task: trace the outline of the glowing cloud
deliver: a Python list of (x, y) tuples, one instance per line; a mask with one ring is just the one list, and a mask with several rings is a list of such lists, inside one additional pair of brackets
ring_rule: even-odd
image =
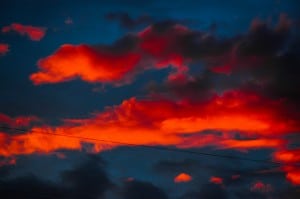
[(222, 185), (223, 183), (223, 179), (219, 177), (213, 176), (210, 178), (210, 182), (215, 184)]
[(90, 82), (102, 82), (107, 83), (122, 81), (129, 72), (135, 69), (140, 58), (140, 55), (133, 53), (122, 54), (118, 55), (96, 49), (86, 45), (80, 45), (76, 46), (72, 45), (63, 45), (52, 55), (46, 58), (39, 60), (38, 64), (41, 71), (33, 74), (29, 77), (35, 84), (54, 83), (65, 81), (79, 77), (84, 80)]
[(192, 180), (192, 178), (189, 174), (183, 173), (178, 174), (174, 179), (174, 182), (177, 183), (184, 183), (188, 182)]
[[(109, 47), (101, 46), (92, 46), (83, 44), (79, 45), (71, 45), (67, 44), (60, 46), (58, 50), (51, 55), (38, 61), (38, 65), (41, 71), (32, 74), (30, 77), (34, 84), (57, 83), (71, 80), (75, 78), (80, 78), (84, 81), (89, 82), (96, 82), (117, 84), (130, 82), (136, 73), (150, 68), (159, 69), (171, 66), (176, 69), (176, 73), (184, 73), (188, 69), (184, 64), (184, 58), (178, 53), (174, 52), (174, 47), (172, 46), (179, 34), (188, 30), (178, 26), (170, 27), (168, 31), (160, 33), (151, 26), (140, 33), (129, 38), (126, 38)], [(129, 42), (132, 47), (127, 47)], [(171, 32), (173, 36), (170, 37)], [(121, 43), (123, 42), (127, 45)]]
[(2, 30), (3, 33), (8, 33), (6, 32), (14, 31), (20, 34), (20, 35), (24, 35), (28, 36), (31, 40), (35, 41), (39, 41), (45, 36), (46, 32), (46, 28), (40, 27), (36, 27), (28, 25), (24, 25), (17, 23), (12, 23), (11, 25), (3, 27)]
[(0, 43), (0, 55), (5, 55), (9, 50), (9, 45), (8, 44)]
[(300, 166), (299, 168), (300, 160), (300, 150), (299, 148), (297, 149), (285, 150), (281, 150), (274, 153), (273, 156), (275, 160), (283, 163), (286, 164), (282, 169), (286, 172), (286, 177), (289, 181), (295, 185), (300, 185)]
[(3, 125), (7, 125), (11, 127), (26, 127), (35, 122), (41, 121), (42, 120), (35, 116), (22, 116), (14, 117), (14, 118), (9, 116), (2, 113), (0, 113), (0, 124)]

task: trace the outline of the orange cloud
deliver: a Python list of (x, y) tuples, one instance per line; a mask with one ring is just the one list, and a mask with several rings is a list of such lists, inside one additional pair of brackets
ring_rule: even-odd
[(252, 149), (271, 148), (279, 148), (280, 146), (284, 146), (286, 143), (287, 142), (281, 139), (263, 139), (257, 138), (259, 139), (245, 140), (241, 140), (227, 139), (223, 141), (220, 142), (220, 148), (229, 148), (243, 150), (248, 149)]
[[(234, 90), (226, 92), (221, 95), (215, 95), (210, 99), (205, 101), (191, 102), (184, 100), (175, 101), (163, 98), (147, 100), (139, 100), (132, 98), (125, 100), (118, 106), (108, 107), (103, 111), (93, 115), (93, 117), (82, 119), (74, 119), (64, 120), (63, 124), (57, 127), (43, 126), (36, 126), (23, 134), (19, 134), (9, 135), (4, 132), (0, 133), (0, 145), (3, 146), (0, 150), (0, 156), (10, 157), (16, 155), (38, 153), (49, 153), (55, 151), (64, 149), (75, 150), (80, 150), (84, 149), (84, 142), (92, 143), (92, 152), (99, 152), (109, 149), (128, 144), (139, 145), (145, 145), (174, 146), (180, 148), (187, 148), (211, 146), (215, 148), (243, 150), (269, 148), (278, 150), (285, 147), (285, 140), (280, 138), (287, 133), (295, 131), (298, 127), (291, 120), (280, 116), (281, 104), (269, 101), (259, 96)], [(285, 153), (278, 152), (275, 155), (277, 159), (283, 162), (291, 162), (299, 159), (298, 152), (293, 151), (291, 156), (286, 150)], [(287, 177), (297, 183), (298, 170), (290, 168), (286, 168)], [(2, 116), (2, 120), (15, 125), (15, 119)], [(244, 138), (236, 141), (237, 132)], [(214, 133), (204, 133), (207, 130), (218, 131), (218, 134)], [(65, 136), (55, 136), (50, 134), (67, 135)], [(71, 138), (67, 136), (74, 136), (81, 139)], [(114, 142), (101, 142), (101, 140)], [(43, 133), (47, 134), (38, 134), (38, 132)]]
[(9, 45), (8, 44), (0, 43), (0, 55), (5, 55), (9, 50)]
[[(124, 101), (121, 105), (108, 108), (104, 111), (97, 114), (93, 117), (85, 119), (71, 120), (65, 120), (65, 124), (55, 128), (49, 127), (35, 127), (26, 134), (9, 136), (2, 134), (2, 141), (4, 148), (0, 154), (6, 156), (39, 152), (48, 152), (63, 149), (81, 149), (83, 141), (94, 143), (94, 151), (100, 151), (105, 149), (104, 144), (96, 141), (79, 140), (57, 136), (36, 134), (32, 131), (63, 134), (102, 140), (109, 140), (120, 142), (120, 144), (113, 143), (108, 147), (114, 147), (122, 145), (121, 142), (126, 143), (142, 145), (151, 145), (174, 146), (185, 148), (211, 146), (218, 148), (252, 149), (267, 148), (277, 148), (284, 144), (284, 142), (273, 138), (274, 133), (281, 134), (293, 127), (289, 126), (282, 127), (282, 123), (287, 123), (277, 116), (276, 109), (267, 106), (263, 104), (259, 106), (253, 105), (253, 101), (261, 100), (241, 92), (232, 91), (219, 96), (213, 97), (210, 101), (193, 103), (185, 101), (173, 101), (165, 99), (153, 100), (138, 100), (134, 98)], [(238, 131), (245, 136), (260, 136), (256, 139), (248, 140), (235, 140), (232, 131)], [(210, 134), (201, 134), (205, 130), (216, 130), (222, 133), (218, 135)], [(17, 120), (2, 116), (7, 123), (15, 124)], [(253, 127), (251, 124), (257, 124)]]
[[(57, 83), (71, 80), (75, 78), (79, 78), (87, 82), (97, 82), (117, 84), (129, 82), (137, 72), (140, 72), (151, 68), (158, 69), (168, 67), (169, 65), (176, 69), (176, 73), (185, 73), (188, 69), (184, 64), (184, 59), (180, 54), (174, 51), (174, 46), (171, 45), (176, 42), (176, 37), (183, 32), (188, 31), (185, 28), (176, 26), (163, 33), (159, 33), (151, 27), (148, 28), (137, 35), (133, 36), (137, 41), (137, 44), (133, 43), (134, 47), (123, 50), (119, 50), (118, 44), (107, 47), (101, 46), (95, 47), (83, 44), (79, 45), (73, 45), (65, 44), (59, 47), (58, 50), (48, 57), (40, 59), (37, 63), (40, 71), (33, 73), (30, 77), (34, 84)], [(169, 34), (173, 32), (172, 36)]]
[(274, 153), (273, 156), (275, 160), (283, 163), (286, 164), (286, 165), (282, 167), (283, 171), (287, 172), (286, 173), (286, 177), (289, 181), (295, 185), (300, 185), (300, 166), (299, 168), (300, 162), (300, 150), (299, 148), (297, 149), (285, 150), (281, 150)]
[(30, 78), (35, 84), (54, 83), (65, 81), (79, 77), (83, 80), (89, 82), (99, 82), (110, 83), (124, 80), (125, 76), (135, 69), (140, 58), (140, 55), (133, 53), (129, 53), (117, 55), (109, 52), (98, 50), (87, 45), (80, 45), (76, 46), (72, 45), (63, 45), (52, 55), (43, 59), (39, 60), (38, 64), (40, 69), (40, 71), (31, 75)]
[(177, 183), (184, 183), (188, 182), (192, 180), (192, 178), (189, 174), (183, 173), (178, 174), (174, 179), (174, 182)]
[(24, 25), (17, 23), (12, 23), (11, 25), (3, 27), (2, 30), (3, 33), (8, 33), (6, 32), (14, 31), (20, 34), (20, 35), (24, 35), (28, 36), (31, 40), (35, 41), (39, 41), (45, 36), (46, 32), (46, 28), (40, 27), (36, 27), (28, 25)]
[(213, 176), (210, 178), (210, 182), (215, 184), (222, 185), (223, 183), (223, 179), (219, 177)]

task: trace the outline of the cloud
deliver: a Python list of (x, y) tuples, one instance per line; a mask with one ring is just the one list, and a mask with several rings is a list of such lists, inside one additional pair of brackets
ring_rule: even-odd
[(94, 199), (104, 198), (105, 193), (112, 185), (110, 181), (107, 177), (101, 165), (99, 165), (99, 160), (94, 158), (90, 158), (89, 160), (78, 167), (66, 171), (61, 174), (61, 181), (55, 183), (53, 182), (39, 179), (37, 176), (32, 175), (28, 175), (19, 177), (5, 178), (0, 181), (0, 193), (1, 197), (6, 198), (20, 199), (23, 198), (57, 198), (66, 199), (70, 198), (79, 199), (79, 198)]
[[(29, 154), (37, 152), (46, 153), (60, 149), (82, 149), (82, 142), (93, 142), (95, 152), (122, 145), (121, 142), (126, 143), (142, 145), (151, 145), (174, 146), (181, 148), (201, 147), (210, 146), (218, 148), (232, 148), (255, 149), (268, 147), (273, 148), (279, 147), (284, 143), (273, 138), (275, 132), (279, 136), (295, 130), (298, 128), (296, 123), (290, 120), (286, 120), (280, 116), (280, 104), (276, 103), (276, 110), (269, 100), (262, 99), (258, 96), (237, 91), (229, 91), (222, 95), (213, 97), (208, 101), (193, 103), (186, 101), (173, 101), (165, 99), (141, 100), (134, 98), (126, 100), (119, 106), (109, 107), (104, 111), (97, 114), (90, 118), (82, 119), (65, 120), (65, 123), (56, 127), (46, 126), (35, 126), (25, 134), (10, 136), (2, 133), (0, 137), (1, 143), (6, 147), (0, 150), (0, 154), (4, 156), (23, 154)], [(52, 136), (51, 133), (55, 133), (102, 140), (110, 140), (121, 143), (102, 144), (91, 140), (77, 139), (60, 136)], [(242, 137), (252, 139), (252, 141), (234, 141), (236, 132), (237, 130)], [(206, 134), (200, 133), (206, 130), (213, 130), (220, 131), (220, 134)], [(34, 132), (47, 133), (45, 134), (39, 134)], [(270, 143), (266, 145), (268, 139)]]
[(2, 30), (3, 33), (8, 33), (6, 32), (14, 31), (21, 35), (25, 35), (29, 37), (31, 40), (35, 41), (39, 41), (45, 36), (46, 32), (46, 28), (41, 27), (37, 27), (29, 25), (24, 25), (17, 23), (12, 23), (11, 25), (3, 27)]
[(250, 189), (251, 189), (251, 191), (255, 192), (259, 192), (266, 193), (271, 192), (273, 191), (273, 187), (269, 184), (264, 184), (264, 183), (260, 181), (256, 181), (258, 182), (253, 183)]
[(223, 183), (223, 179), (219, 177), (215, 176), (213, 176), (210, 178), (210, 182), (218, 185), (222, 185)]
[(83, 164), (78, 167), (68, 171), (63, 172), (62, 175), (63, 184), (73, 190), (70, 194), (70, 197), (76, 199), (86, 198), (91, 199), (95, 199), (104, 198), (105, 192), (113, 185), (107, 176), (107, 175), (103, 169), (103, 166), (100, 164), (102, 160), (96, 157), (91, 157), (90, 160)]
[(0, 55), (5, 55), (8, 51), (9, 53), (9, 45), (4, 43), (0, 43)]
[(189, 174), (185, 173), (181, 173), (179, 174), (174, 178), (174, 182), (177, 183), (184, 183), (188, 182), (192, 180), (192, 178)]
[(5, 126), (14, 127), (28, 127), (32, 124), (41, 121), (41, 119), (35, 116), (23, 116), (11, 117), (5, 114), (1, 113), (0, 114), (0, 124)]
[[(135, 74), (144, 70), (153, 68), (158, 69), (167, 68), (170, 64), (178, 72), (183, 72), (187, 69), (183, 62), (183, 58), (179, 54), (172, 52), (170, 44), (174, 42), (178, 34), (187, 30), (180, 26), (173, 26), (162, 32), (156, 27), (152, 26), (135, 35), (129, 35), (122, 38), (110, 46), (97, 45), (93, 46), (84, 44), (78, 45), (73, 45), (67, 44), (63, 45), (53, 54), (45, 58), (39, 59), (38, 64), (40, 71), (32, 74), (30, 77), (34, 84), (57, 83), (71, 80), (76, 78), (80, 78), (85, 81), (93, 83), (95, 82), (104, 83), (118, 84), (131, 82)], [(175, 35), (170, 38), (170, 34)]]
[(286, 178), (292, 183), (296, 185), (300, 185), (300, 170), (299, 166), (300, 162), (300, 149), (298, 148), (294, 149), (284, 150), (280, 150), (274, 153), (273, 156), (275, 160), (283, 163), (286, 164), (282, 169), (286, 172)]
[(139, 198), (148, 199), (154, 199), (152, 198), (161, 199), (167, 199), (168, 197), (164, 191), (152, 184), (147, 182), (135, 181), (135, 180), (126, 183), (122, 193), (124, 199), (141, 199)]
[(278, 24), (274, 28), (267, 26), (266, 23), (254, 21), (251, 26), (249, 32), (243, 35), (225, 39), (217, 37), (209, 33), (193, 30), (171, 21), (167, 21), (156, 23), (135, 34), (128, 35), (122, 38), (115, 43), (109, 46), (101, 45), (89, 45), (83, 44), (75, 46), (66, 44), (61, 46), (54, 54), (40, 60), (38, 64), (40, 71), (32, 74), (30, 78), (36, 84), (53, 83), (57, 83), (79, 78), (87, 82), (93, 82), (117, 84), (131, 82), (136, 74), (149, 69), (161, 69), (170, 66), (175, 70), (169, 76), (169, 80), (189, 77), (188, 73), (193, 63), (204, 63), (204, 67), (215, 72), (228, 74), (246, 69), (263, 67), (267, 63), (277, 58), (278, 53), (283, 52), (283, 47), (287, 45), (291, 25), (288, 18), (282, 15), (279, 20)]
[(133, 52), (129, 53), (116, 55), (108, 51), (98, 50), (87, 45), (80, 45), (76, 46), (72, 45), (63, 45), (52, 55), (46, 58), (42, 59), (37, 63), (42, 71), (32, 74), (30, 77), (34, 84), (55, 83), (66, 81), (79, 77), (85, 81), (92, 82), (99, 82), (108, 83), (120, 81), (127, 75), (129, 71), (134, 70), (141, 56)]
[(192, 191), (185, 194), (179, 199), (200, 199), (204, 198), (211, 199), (220, 199), (218, 198), (227, 199), (228, 197), (228, 195), (225, 189), (224, 190), (221, 186), (214, 184), (205, 184), (200, 187), (199, 191)]

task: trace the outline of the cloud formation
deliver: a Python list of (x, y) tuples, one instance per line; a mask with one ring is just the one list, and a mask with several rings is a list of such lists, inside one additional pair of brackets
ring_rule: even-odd
[(192, 178), (189, 174), (185, 173), (181, 173), (179, 174), (174, 178), (174, 182), (177, 183), (184, 183), (188, 182), (192, 180)]
[(41, 27), (37, 27), (29, 25), (25, 25), (18, 23), (13, 23), (10, 25), (6, 26), (2, 28), (2, 32), (4, 33), (8, 33), (9, 32), (14, 31), (21, 35), (25, 35), (31, 39), (33, 41), (39, 41), (45, 36), (46, 32), (46, 28)]
[(0, 43), (0, 55), (5, 55), (8, 51), (9, 53), (9, 45), (4, 43)]

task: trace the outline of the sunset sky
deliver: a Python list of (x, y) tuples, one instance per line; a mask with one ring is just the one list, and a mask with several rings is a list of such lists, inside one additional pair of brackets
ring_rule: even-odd
[(197, 199), (300, 199), (300, 33), (300, 3), (296, 0), (247, 0), (243, 1), (199, 0), (148, 1), (130, 0), (44, 0), (12, 0), (0, 2), (0, 87), (1, 91), (0, 106), (0, 198), (27, 199)]

